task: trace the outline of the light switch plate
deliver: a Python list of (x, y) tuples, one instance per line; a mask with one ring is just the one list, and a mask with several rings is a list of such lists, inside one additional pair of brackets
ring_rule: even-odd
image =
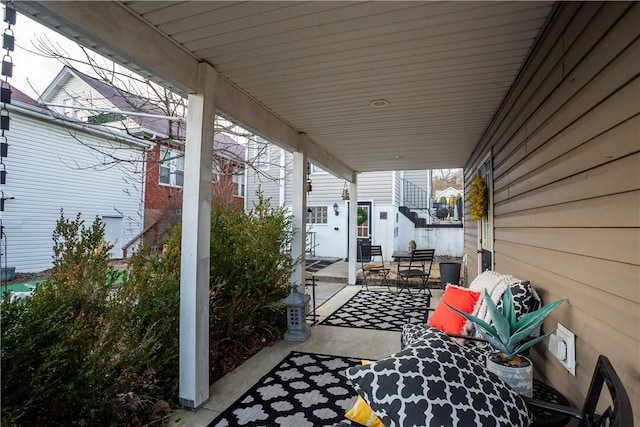
[(550, 336), (549, 345), (549, 350), (570, 373), (575, 376), (575, 335), (565, 327), (558, 323), (555, 333)]

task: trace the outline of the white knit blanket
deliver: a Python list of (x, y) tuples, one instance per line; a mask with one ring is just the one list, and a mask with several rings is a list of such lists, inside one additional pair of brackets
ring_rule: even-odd
[[(470, 285), (468, 289), (482, 293), (474, 309), (473, 315), (490, 324), (491, 318), (484, 296), (484, 290), (486, 289), (490, 296), (492, 301), (496, 304), (501, 300), (506, 289), (512, 285), (523, 281), (513, 276), (498, 273), (494, 271), (487, 270), (475, 278)], [(474, 335), (476, 331), (473, 323), (467, 320), (463, 326), (462, 335)]]

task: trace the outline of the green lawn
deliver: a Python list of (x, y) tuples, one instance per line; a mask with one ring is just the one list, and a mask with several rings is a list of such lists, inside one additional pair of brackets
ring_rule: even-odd
[[(28, 281), (26, 282), (7, 285), (2, 285), (0, 289), (0, 297), (3, 298), (7, 292), (28, 292), (37, 286), (45, 282), (44, 280), (37, 280), (35, 281)], [(123, 272), (118, 269), (118, 276), (115, 282), (117, 284), (122, 284)]]

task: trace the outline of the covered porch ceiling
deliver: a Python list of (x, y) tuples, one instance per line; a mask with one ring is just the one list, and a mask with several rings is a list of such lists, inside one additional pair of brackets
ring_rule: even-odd
[(197, 63), (205, 60), (219, 72), (215, 105), (221, 114), (239, 122), (288, 149), (297, 151), (304, 132), (309, 160), (349, 180), (354, 172), (463, 167), (518, 73), (553, 8), (553, 2), (439, 2), (405, 1), (359, 2), (322, 1), (296, 2), (152, 1), (62, 2), (15, 2), (17, 10), (125, 66), (183, 94), (195, 91)]

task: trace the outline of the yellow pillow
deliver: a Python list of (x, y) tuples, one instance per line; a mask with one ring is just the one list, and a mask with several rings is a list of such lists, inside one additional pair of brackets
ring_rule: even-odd
[[(345, 417), (362, 425), (370, 427), (385, 427), (384, 425), (361, 396), (358, 396), (353, 406), (345, 415)], [(362, 360), (362, 365), (366, 365), (370, 363), (368, 360)]]
[(376, 427), (384, 427), (384, 424), (380, 420), (373, 412), (364, 399), (360, 396), (358, 396), (354, 405), (346, 414), (345, 417), (360, 424), (365, 426)]

